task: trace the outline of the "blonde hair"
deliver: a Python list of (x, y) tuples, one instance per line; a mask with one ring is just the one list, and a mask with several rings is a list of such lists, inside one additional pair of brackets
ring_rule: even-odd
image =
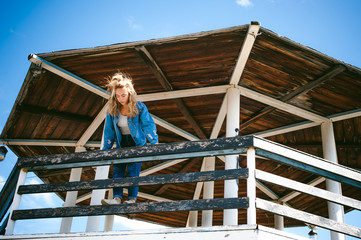
[(121, 88), (119, 89), (125, 88), (128, 92), (129, 93), (128, 104), (129, 109), (128, 116), (130, 117), (134, 117), (138, 115), (139, 113), (137, 106), (137, 95), (134, 89), (133, 83), (131, 78), (123, 73), (119, 72), (108, 78), (107, 90), (110, 94), (110, 97), (108, 101), (108, 111), (110, 115), (114, 117), (117, 116), (122, 108), (122, 105), (118, 102), (115, 91), (116, 89)]

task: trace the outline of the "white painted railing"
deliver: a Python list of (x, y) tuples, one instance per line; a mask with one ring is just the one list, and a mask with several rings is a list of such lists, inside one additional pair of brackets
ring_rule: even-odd
[[(256, 168), (256, 159), (260, 157), (291, 166), (306, 172), (320, 176), (319, 179), (331, 179), (361, 189), (361, 172), (291, 148), (254, 136), (239, 137), (196, 141), (181, 143), (165, 144), (145, 147), (88, 152), (19, 159), (18, 165), (22, 173), (19, 178), (16, 192), (7, 229), (7, 236), (12, 235), (16, 220), (22, 219), (26, 214), (30, 216), (45, 217), (47, 212), (51, 212), (53, 217), (80, 216), (80, 207), (66, 207), (61, 209), (29, 210), (19, 210), (18, 205), (22, 194), (45, 191), (59, 191), (58, 186), (50, 184), (42, 186), (22, 186), (27, 171), (50, 169), (96, 166), (103, 166), (110, 163), (176, 160), (182, 158), (201, 157), (223, 155), (247, 154), (247, 165), (248, 175), (243, 171), (226, 170), (216, 179), (221, 180), (240, 178), (247, 178), (247, 203), (242, 199), (209, 199), (184, 201), (180, 203), (142, 203), (138, 206), (130, 207), (126, 209), (102, 206), (81, 206), (89, 212), (88, 216), (122, 213), (139, 213), (140, 206), (144, 209), (157, 209), (161, 211), (177, 211), (177, 204), (183, 204), (181, 209), (191, 210), (218, 209), (221, 204), (223, 209), (242, 208), (247, 206), (247, 225), (257, 225), (256, 213), (257, 209), (300, 221), (355, 237), (361, 238), (361, 229), (319, 216), (260, 198), (256, 197), (256, 187), (262, 183), (273, 184), (302, 193), (356, 209), (361, 211), (361, 201), (324, 190), (305, 183), (297, 182), (291, 179), (275, 175)], [(126, 187), (135, 184), (141, 185), (144, 177), (140, 177), (138, 183), (131, 183), (126, 179), (117, 183), (110, 179), (86, 182), (71, 182), (60, 184), (65, 191), (97, 189), (103, 189), (115, 184)], [(165, 182), (151, 178), (156, 176), (147, 176), (149, 181), (160, 184), (171, 184), (179, 183), (179, 179), (171, 175)], [(206, 173), (186, 173), (193, 174), (194, 182), (205, 181), (204, 177), (214, 177), (211, 171)], [(225, 176), (232, 173), (237, 175)], [(189, 178), (188, 174), (184, 179)], [(297, 193), (292, 196), (297, 197)], [(207, 204), (212, 206), (207, 208)]]

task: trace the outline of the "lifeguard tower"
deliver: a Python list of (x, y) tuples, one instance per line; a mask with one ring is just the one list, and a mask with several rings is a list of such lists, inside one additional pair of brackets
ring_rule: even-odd
[[(361, 70), (279, 35), (253, 22), (248, 25), (161, 39), (149, 40), (97, 47), (29, 55), (30, 66), (16, 101), (0, 137), (1, 143), (7, 145), (19, 158), (0, 196), (2, 228), (4, 235), (0, 239), (120, 239), (188, 239), (195, 238), (224, 239), (305, 239), (285, 232), (283, 228), (308, 225), (311, 229), (315, 226), (331, 230), (331, 240), (345, 239), (345, 234), (361, 238), (361, 229), (344, 223), (344, 212), (361, 209)], [(156, 123), (161, 145), (99, 151), (106, 109), (105, 103), (109, 95), (104, 89), (106, 78), (117, 71), (127, 72), (132, 77), (139, 100), (146, 104)], [(14, 235), (13, 231), (17, 221), (38, 218), (62, 218), (59, 233), (45, 234)], [(62, 208), (18, 209), (22, 194), (54, 192), (65, 202)], [(112, 186), (126, 186), (140, 185), (140, 193), (136, 204), (114, 206), (102, 206), (99, 201), (105, 197), (112, 198)], [(112, 231), (114, 215), (122, 215), (171, 227), (164, 229), (141, 231)], [(143, 162), (140, 178), (115, 181), (110, 178), (112, 171), (111, 165), (119, 162)], [(83, 233), (71, 233), (72, 219), (79, 216), (89, 216)], [(40, 185), (24, 185), (27, 171), (32, 171), (45, 183)], [(101, 226), (98, 218), (106, 214), (105, 225)]]

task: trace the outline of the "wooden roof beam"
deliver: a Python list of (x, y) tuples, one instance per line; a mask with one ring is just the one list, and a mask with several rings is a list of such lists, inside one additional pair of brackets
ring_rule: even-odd
[(259, 30), (261, 26), (258, 22), (251, 22), (245, 39), (244, 39), (242, 47), (240, 52), (233, 72), (230, 80), (230, 84), (237, 86), (239, 82), (249, 56), (252, 49)]
[[(172, 91), (173, 89), (172, 85), (170, 83), (161, 69), (155, 60), (146, 48), (145, 46), (141, 46), (134, 49), (139, 53), (139, 55), (149, 67), (152, 71), (155, 76), (164, 89), (168, 91)], [(174, 101), (180, 111), (194, 130), (199, 138), (205, 139), (207, 138), (205, 134), (199, 125), (193, 117), (189, 110), (185, 104), (182, 99), (174, 99)]]
[[(287, 133), (312, 127), (319, 126), (319, 123), (317, 123), (309, 121), (304, 121), (304, 122), (293, 124), (286, 126), (281, 127), (260, 132), (254, 133), (253, 134), (264, 138), (281, 134)], [(331, 120), (333, 122), (340, 121), (357, 117), (361, 117), (361, 109), (357, 109), (334, 115), (327, 116), (327, 118)]]
[[(294, 99), (301, 95), (302, 95), (313, 89), (326, 81), (336, 76), (345, 70), (346, 70), (346, 67), (342, 65), (336, 65), (330, 69), (324, 74), (320, 77), (315, 80), (310, 82), (305, 85), (298, 88), (294, 91), (287, 95), (281, 98), (281, 101), (288, 102), (289, 102)], [(246, 128), (260, 119), (264, 116), (274, 111), (275, 109), (274, 107), (268, 106), (260, 111), (253, 117), (248, 120), (240, 125), (240, 131)]]
[(321, 123), (327, 120), (328, 120), (328, 118), (321, 116), (303, 109), (295, 106), (273, 98), (255, 91), (249, 89), (241, 86), (238, 86), (239, 90), (240, 88), (241, 95), (265, 104), (281, 110), (295, 115), (312, 121), (317, 123)]
[(29, 60), (30, 61), (49, 71), (70, 81), (90, 91), (107, 99), (109, 98), (109, 95), (106, 90), (103, 89), (94, 84), (91, 83), (60, 67), (56, 65), (41, 58), (34, 54), (30, 54), (28, 58)]
[(164, 100), (182, 98), (200, 96), (218, 94), (222, 94), (226, 93), (227, 89), (231, 87), (232, 86), (227, 84), (225, 85), (221, 85), (208, 87), (194, 88), (182, 90), (175, 90), (163, 92), (140, 94), (136, 97), (141, 101), (144, 102), (153, 101)]

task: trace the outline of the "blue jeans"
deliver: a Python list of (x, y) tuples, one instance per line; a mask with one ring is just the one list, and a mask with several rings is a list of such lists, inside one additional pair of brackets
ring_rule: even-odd
[[(125, 163), (123, 164), (117, 164), (113, 166), (113, 178), (124, 178), (125, 176), (125, 172), (127, 177), (138, 177), (141, 169), (141, 163)], [(122, 139), (121, 146), (124, 147), (128, 147), (135, 146), (135, 143), (132, 138), (131, 135), (122, 135)], [(129, 187), (128, 190), (128, 199), (132, 199), (136, 200), (138, 195), (139, 187)], [(113, 198), (118, 197), (122, 199), (123, 197), (123, 188), (113, 188)]]

